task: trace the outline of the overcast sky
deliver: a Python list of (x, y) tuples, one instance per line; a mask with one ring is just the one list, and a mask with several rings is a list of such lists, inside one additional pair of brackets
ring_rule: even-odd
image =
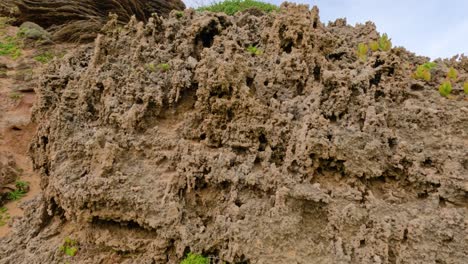
[[(429, 56), (433, 59), (440, 57), (450, 57), (454, 55), (464, 53), (468, 56), (468, 0), (296, 0), (291, 2), (304, 3), (310, 6), (317, 5), (320, 10), (321, 21), (326, 23), (337, 18), (346, 17), (349, 24), (362, 23), (371, 20), (376, 24), (379, 32), (389, 34), (395, 46), (403, 46), (419, 55)], [(195, 7), (200, 4), (213, 2), (210, 0), (185, 0), (187, 7)], [(267, 0), (266, 2), (278, 4), (284, 1), (274, 0)]]

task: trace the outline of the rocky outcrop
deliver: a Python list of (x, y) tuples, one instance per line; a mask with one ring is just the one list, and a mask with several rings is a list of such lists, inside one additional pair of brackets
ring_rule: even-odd
[[(459, 85), (467, 78), (468, 58), (439, 61), (432, 82), (420, 83), (411, 78), (412, 67), (427, 60), (398, 47), (386, 52), (374, 52), (365, 63), (357, 59), (355, 50), (358, 43), (378, 39), (373, 23), (351, 27), (342, 19), (326, 26), (320, 22), (317, 8), (310, 9), (301, 5), (283, 4), (280, 12), (268, 15), (250, 11), (232, 16), (186, 10), (182, 15), (173, 13), (167, 20), (156, 16), (144, 24), (133, 20), (122, 30), (115, 19), (109, 22), (93, 46), (86, 46), (50, 66), (42, 78), (34, 118), (41, 126), (30, 148), (35, 169), (42, 174), (43, 196), (31, 203), (23, 221), (16, 222), (16, 233), (0, 242), (0, 263), (60, 263), (70, 258), (57, 250), (67, 236), (79, 242), (79, 250), (73, 261), (77, 263), (178, 263), (188, 250), (210, 256), (214, 263), (379, 263), (465, 263), (468, 256), (466, 245), (468, 174), (468, 103)], [(437, 87), (449, 66), (456, 68), (460, 76), (450, 99), (440, 96)], [(262, 51), (254, 54), (246, 50), (251, 44)]]
[(129, 21), (131, 16), (135, 16), (141, 21), (147, 21), (153, 12), (163, 16), (167, 16), (171, 10), (182, 10), (186, 7), (181, 0), (104, 0), (97, 1), (93, 0), (21, 0), (8, 0), (15, 4), (19, 11), (17, 15), (19, 23), (28, 21), (36, 23), (45, 28), (54, 32), (54, 39), (61, 41), (89, 41), (94, 39), (107, 20), (109, 13), (117, 14), (119, 18), (119, 22), (125, 24)]

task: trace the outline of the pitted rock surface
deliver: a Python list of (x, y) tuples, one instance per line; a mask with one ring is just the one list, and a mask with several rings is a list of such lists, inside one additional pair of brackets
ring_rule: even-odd
[[(52, 64), (42, 77), (34, 118), (40, 126), (30, 149), (35, 169), (41, 172), (43, 196), (30, 203), (24, 220), (16, 222), (16, 233), (0, 242), (0, 263), (59, 263), (67, 259), (58, 249), (67, 235), (80, 243), (79, 253), (73, 258), (74, 263), (178, 263), (189, 250), (212, 257), (214, 263), (362, 263), (466, 263), (468, 256), (467, 238), (468, 188), (468, 104), (460, 86), (467, 77), (468, 57), (439, 60), (432, 82), (424, 83), (410, 78), (415, 66), (428, 60), (398, 47), (388, 52), (374, 52), (365, 63), (356, 57), (357, 43), (378, 39), (379, 35), (371, 22), (353, 27), (341, 19), (327, 25), (320, 22), (318, 9), (284, 3), (278, 13), (266, 14), (250, 11), (232, 16), (186, 10), (182, 17), (173, 13), (167, 20), (154, 16), (146, 25), (133, 20), (123, 29), (118, 27), (115, 19), (110, 21), (92, 46), (86, 46)], [(436, 89), (451, 65), (458, 70), (460, 77), (450, 98), (441, 97)], [(257, 46), (263, 54), (253, 55), (246, 50), (250, 45)]]

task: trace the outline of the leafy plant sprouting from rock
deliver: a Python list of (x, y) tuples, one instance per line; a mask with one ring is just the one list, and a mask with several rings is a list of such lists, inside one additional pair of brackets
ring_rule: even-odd
[(59, 250), (66, 255), (72, 257), (76, 255), (78, 251), (78, 242), (68, 237), (66, 237), (64, 242), (62, 246), (59, 247)]
[(428, 82), (431, 80), (432, 74), (431, 76), (431, 71), (437, 64), (433, 62), (428, 62), (418, 66), (416, 70), (413, 74), (413, 78), (417, 80), (424, 80)]
[[(454, 82), (456, 81), (458, 77), (458, 73), (456, 69), (452, 67), (450, 67), (447, 73), (446, 77), (446, 81), (443, 82), (439, 87), (439, 92), (442, 96), (447, 97), (452, 91), (452, 81)], [(464, 87), (465, 92), (466, 91), (466, 87)]]
[(448, 72), (447, 75), (447, 79), (448, 79), (452, 81), (456, 81), (458, 77), (458, 72), (452, 67), (450, 67)]
[(371, 51), (375, 52), (379, 50), (379, 42), (377, 41), (371, 41), (369, 42), (369, 46), (371, 50)]
[(467, 96), (468, 94), (468, 81), (464, 83), (464, 91)]
[(210, 260), (207, 258), (197, 254), (189, 253), (188, 254), (186, 257), (180, 264), (210, 264)]
[(251, 45), (247, 48), (247, 50), (248, 52), (253, 55), (257, 56), (263, 54), (263, 50), (262, 50), (259, 48), (255, 46)]
[(379, 39), (378, 41), (379, 49), (382, 51), (387, 51), (391, 50), (392, 46), (392, 44), (391, 40), (385, 32)]
[(444, 81), (439, 87), (439, 92), (442, 96), (446, 97), (451, 93), (452, 89), (452, 85), (450, 81)]
[(182, 11), (176, 11), (175, 14), (176, 18), (180, 19), (181, 18), (184, 16), (184, 12)]
[(367, 56), (369, 48), (368, 48), (367, 44), (363, 43), (359, 43), (358, 46), (357, 50), (357, 54), (360, 60), (365, 61), (367, 61)]
[(363, 43), (359, 43), (358, 45), (357, 52), (358, 57), (363, 61), (367, 61), (367, 57), (369, 52), (369, 48), (372, 52), (375, 52), (379, 50), (382, 51), (387, 51), (391, 50), (392, 46), (392, 44), (391, 39), (389, 39), (387, 34), (383, 34), (378, 40), (379, 41), (371, 41), (367, 44)]

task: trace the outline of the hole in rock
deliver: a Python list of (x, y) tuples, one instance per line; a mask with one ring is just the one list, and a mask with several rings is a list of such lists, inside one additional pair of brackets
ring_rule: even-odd
[(366, 243), (365, 239), (361, 240), (360, 241), (360, 247), (364, 247)]
[(432, 159), (430, 158), (426, 158), (423, 162), (423, 166), (426, 167), (431, 167), (433, 163)]
[(315, 82), (316, 81), (320, 81), (321, 75), (321, 67), (319, 66), (315, 66), (313, 70), (313, 74)]
[(338, 52), (336, 53), (332, 53), (327, 55), (327, 58), (333, 60), (341, 60), (342, 58), (346, 53), (347, 52)]
[(260, 151), (264, 151), (266, 147), (268, 142), (265, 135), (262, 132), (259, 136), (258, 141), (259, 139), (259, 146), (258, 150)]
[(207, 48), (211, 47), (214, 41), (214, 37), (218, 34), (219, 34), (219, 30), (217, 28), (217, 22), (213, 20), (214, 21), (211, 21), (209, 25), (206, 27), (197, 35), (196, 40), (197, 43), (201, 42), (203, 47)]
[(384, 64), (385, 62), (385, 61), (378, 59), (377, 59), (374, 64), (373, 67), (374, 68), (376, 68)]
[(369, 80), (370, 86), (374, 85), (377, 86), (378, 86), (381, 80), (381, 73), (379, 72), (377, 72), (374, 77), (375, 78), (373, 78)]
[(255, 79), (251, 77), (247, 77), (246, 80), (246, 85), (250, 88), (252, 87), (254, 80)]
[(415, 83), (416, 84), (412, 84), (410, 87), (411, 90), (416, 91), (420, 91), (424, 90), (424, 86), (423, 86), (419, 84)]
[(284, 52), (288, 53), (288, 54), (292, 52), (293, 43), (292, 40), (288, 39), (282, 42), (281, 47)]

